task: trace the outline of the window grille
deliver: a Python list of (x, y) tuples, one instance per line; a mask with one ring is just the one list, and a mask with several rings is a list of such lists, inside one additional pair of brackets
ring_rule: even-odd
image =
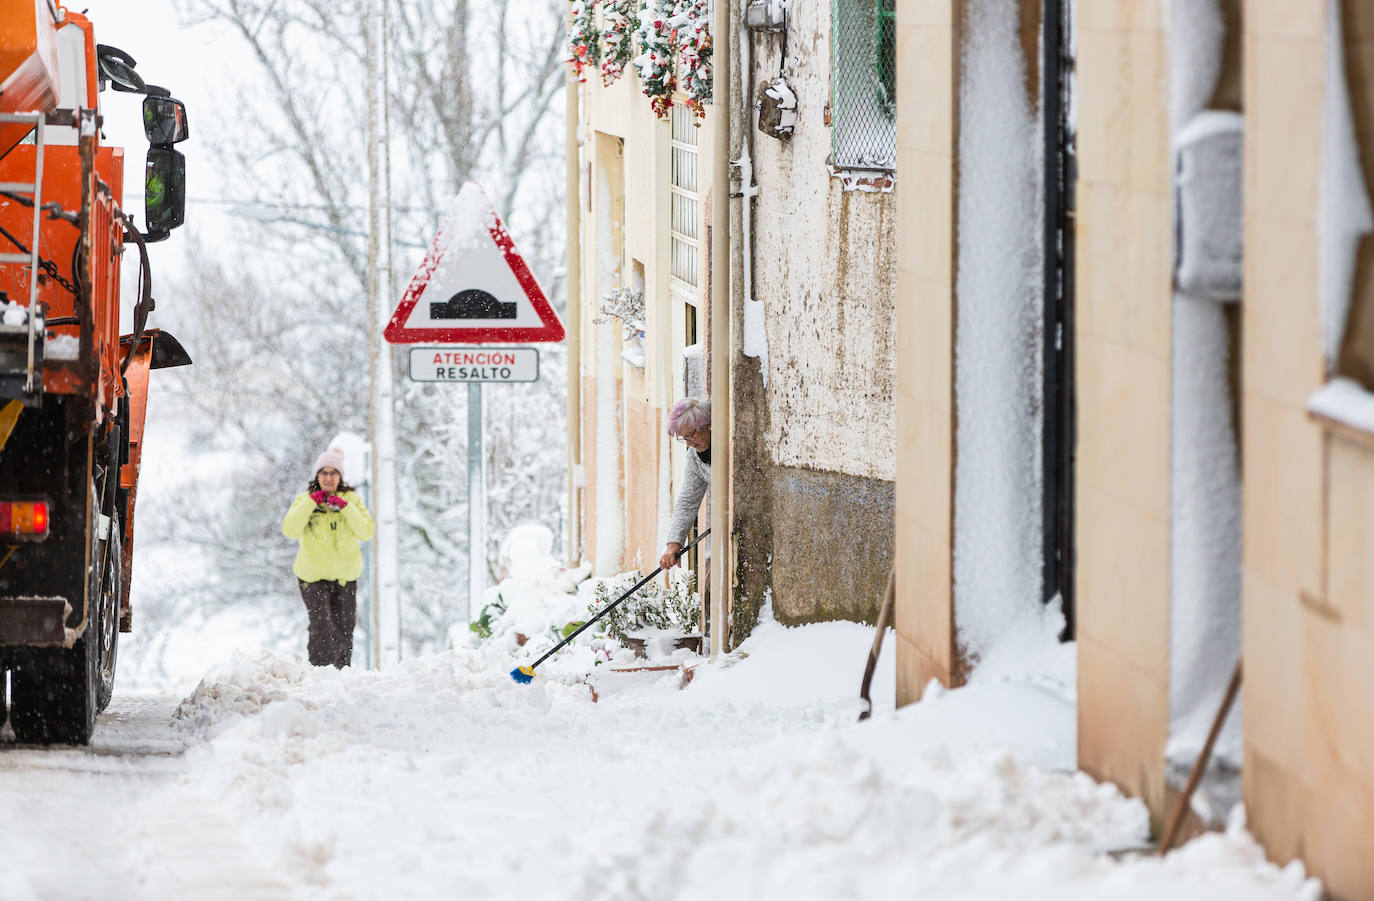
[[(695, 125), (691, 108), (685, 105), (674, 105), (671, 115), (671, 148), (670, 273), (674, 279), (692, 288), (698, 287), (699, 232), (698, 157), (699, 128)], [(695, 292), (688, 292), (693, 296), (689, 302), (695, 303)]]
[(896, 163), (896, 90), (895, 0), (832, 0), (831, 79), (832, 162), (835, 169), (893, 171)]

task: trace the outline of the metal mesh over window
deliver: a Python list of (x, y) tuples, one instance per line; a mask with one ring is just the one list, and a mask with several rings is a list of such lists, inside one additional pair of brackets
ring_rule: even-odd
[(836, 169), (893, 171), (896, 163), (896, 104), (895, 0), (832, 0), (831, 73), (832, 149), (833, 164)]

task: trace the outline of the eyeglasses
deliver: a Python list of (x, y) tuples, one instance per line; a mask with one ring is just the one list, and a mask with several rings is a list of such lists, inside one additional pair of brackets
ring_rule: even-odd
[(339, 471), (332, 469), (322, 469), (318, 472), (318, 476), (327, 477), (338, 477), (342, 475)]
[(686, 433), (678, 434), (674, 436), (675, 440), (683, 443), (687, 443), (688, 439), (693, 437), (704, 431), (709, 433), (710, 429), (710, 426), (705, 426)]

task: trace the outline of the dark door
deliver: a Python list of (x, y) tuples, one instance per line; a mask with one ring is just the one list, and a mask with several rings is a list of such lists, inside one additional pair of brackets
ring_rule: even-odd
[(1043, 33), (1045, 66), (1043, 107), (1045, 180), (1044, 265), (1044, 492), (1043, 598), (1047, 603), (1057, 596), (1062, 599), (1067, 624), (1060, 640), (1073, 640), (1075, 624), (1074, 583), (1074, 463), (1076, 444), (1074, 388), (1074, 190), (1076, 174), (1074, 139), (1068, 117), (1073, 86), (1072, 23), (1069, 0), (1044, 0)]

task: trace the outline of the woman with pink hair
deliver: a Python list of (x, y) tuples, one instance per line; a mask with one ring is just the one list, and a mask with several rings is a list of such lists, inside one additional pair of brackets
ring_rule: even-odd
[(679, 563), (678, 555), (686, 542), (688, 533), (696, 520), (702, 500), (709, 489), (711, 478), (711, 409), (709, 399), (689, 397), (678, 401), (670, 410), (667, 422), (667, 434), (687, 444), (686, 462), (682, 487), (677, 498), (669, 525), (665, 549), (658, 565), (666, 571)]

